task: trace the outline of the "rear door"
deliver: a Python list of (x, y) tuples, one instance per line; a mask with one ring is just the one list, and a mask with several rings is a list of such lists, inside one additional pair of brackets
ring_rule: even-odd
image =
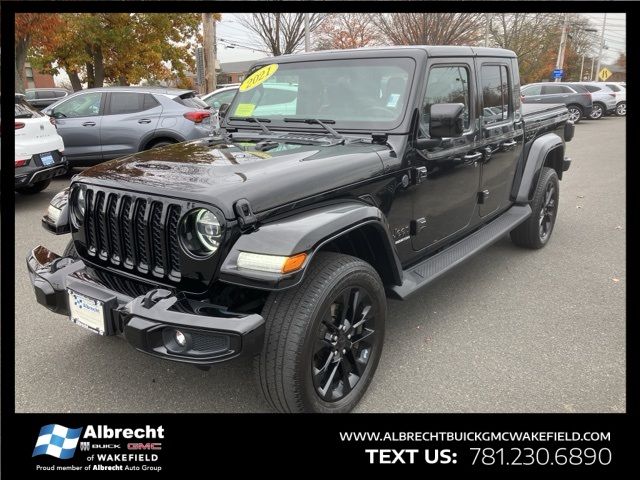
[(517, 92), (514, 86), (514, 74), (511, 70), (512, 65), (509, 59), (486, 59), (478, 58), (477, 62), (478, 82), (483, 114), (480, 119), (481, 131), (482, 155), (480, 174), (480, 190), (478, 194), (479, 214), (483, 217), (504, 209), (510, 205), (509, 196), (518, 157), (521, 152), (523, 141), (523, 121), (519, 118), (520, 112), (515, 108)]
[(156, 129), (163, 110), (159, 102), (151, 94), (135, 92), (108, 92), (105, 111), (102, 121), (100, 134), (102, 142), (102, 153), (104, 160), (138, 152), (144, 139), (148, 139)]
[(70, 160), (83, 160), (92, 161), (102, 159), (100, 134), (101, 114), (104, 109), (104, 102), (105, 94), (101, 92), (87, 91), (72, 97), (56, 106), (51, 112), (56, 121), (58, 133), (63, 138), (65, 146), (65, 156)]

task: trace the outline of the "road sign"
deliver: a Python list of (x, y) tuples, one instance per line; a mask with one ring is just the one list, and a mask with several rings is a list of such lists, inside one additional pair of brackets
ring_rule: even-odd
[(196, 50), (196, 82), (199, 87), (205, 85), (205, 81), (204, 54), (203, 47), (198, 46)]
[(605, 67), (604, 67), (599, 71), (598, 76), (601, 81), (605, 81), (612, 76), (612, 72)]
[(554, 69), (553, 72), (553, 78), (562, 78), (564, 73), (563, 70), (564, 69)]

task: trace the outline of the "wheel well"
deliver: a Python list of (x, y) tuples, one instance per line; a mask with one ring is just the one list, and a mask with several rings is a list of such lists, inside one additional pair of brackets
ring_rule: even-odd
[(142, 150), (146, 150), (150, 148), (157, 143), (167, 141), (171, 143), (178, 143), (174, 138), (166, 136), (161, 136), (163, 137), (155, 137), (146, 142), (143, 147)]
[(603, 102), (599, 101), (593, 101), (594, 106), (595, 105), (597, 104), (599, 105), (605, 110), (607, 109), (606, 105)]
[(378, 227), (371, 225), (364, 225), (356, 229), (350, 231), (334, 239), (322, 246), (319, 251), (328, 251), (350, 255), (361, 259), (365, 261), (375, 268), (385, 285), (394, 284), (399, 284), (400, 280), (396, 271), (395, 264), (389, 243), (384, 237), (384, 232)]
[(563, 167), (564, 153), (564, 149), (560, 147), (557, 147), (547, 153), (544, 161), (543, 166), (555, 169), (559, 179), (562, 179)]
[(574, 107), (578, 108), (581, 112), (584, 112), (584, 108), (581, 105), (577, 104), (569, 104), (568, 103), (567, 108)]

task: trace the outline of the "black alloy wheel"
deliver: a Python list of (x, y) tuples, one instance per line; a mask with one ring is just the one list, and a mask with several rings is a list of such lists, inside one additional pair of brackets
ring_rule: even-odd
[(376, 341), (375, 311), (368, 293), (361, 287), (351, 287), (342, 291), (323, 313), (314, 348), (312, 366), (313, 384), (319, 397), (325, 402), (333, 402), (341, 399), (356, 387), (368, 365)]
[(541, 242), (546, 243), (547, 240), (553, 228), (556, 212), (556, 200), (557, 198), (555, 184), (552, 182), (548, 182), (546, 186), (544, 201), (539, 213), (539, 234)]

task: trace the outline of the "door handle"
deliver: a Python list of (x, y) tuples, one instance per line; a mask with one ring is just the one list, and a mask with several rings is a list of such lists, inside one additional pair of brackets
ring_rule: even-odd
[(463, 156), (462, 158), (465, 164), (470, 164), (475, 163), (482, 158), (482, 153), (480, 152), (477, 152), (469, 154)]
[(138, 123), (141, 124), (147, 124), (151, 123), (151, 120), (149, 119), (142, 119), (138, 120)]
[(88, 121), (90, 122), (86, 122), (82, 123), (82, 126), (90, 126), (92, 127), (96, 125), (96, 123), (94, 122)]

